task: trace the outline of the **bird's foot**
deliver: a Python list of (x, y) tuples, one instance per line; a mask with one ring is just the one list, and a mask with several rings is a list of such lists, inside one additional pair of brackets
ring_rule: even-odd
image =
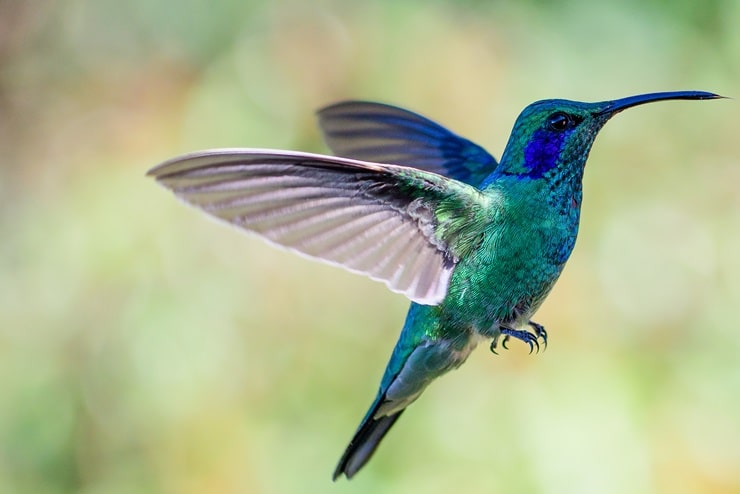
[(517, 330), (506, 327), (500, 327), (500, 334), (493, 338), (490, 349), (494, 354), (498, 354), (496, 351), (498, 344), (498, 338), (502, 335), (501, 345), (504, 349), (508, 349), (507, 344), (510, 337), (513, 337), (520, 340), (529, 345), (530, 349), (530, 355), (536, 348), (539, 353), (540, 346), (538, 341), (539, 337), (543, 337), (546, 345), (546, 332), (542, 326), (538, 325), (533, 327), (535, 330), (535, 334), (525, 330)]
[(544, 347), (543, 351), (547, 348), (548, 338), (547, 332), (543, 326), (533, 321), (529, 321), (529, 326), (531, 326), (534, 330), (535, 335), (538, 339), (541, 338), (543, 342)]

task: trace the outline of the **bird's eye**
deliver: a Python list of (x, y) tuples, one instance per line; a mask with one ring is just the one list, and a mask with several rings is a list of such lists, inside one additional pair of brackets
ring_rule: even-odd
[(561, 112), (557, 112), (551, 115), (550, 115), (547, 121), (547, 124), (550, 129), (560, 132), (568, 129), (573, 127), (577, 123), (573, 117), (565, 113)]

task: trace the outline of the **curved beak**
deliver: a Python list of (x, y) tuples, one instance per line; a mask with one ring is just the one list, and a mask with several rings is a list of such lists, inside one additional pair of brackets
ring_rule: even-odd
[(703, 100), (723, 98), (725, 97), (713, 93), (701, 91), (675, 91), (673, 92), (662, 92), (637, 95), (611, 101), (603, 102), (603, 106), (593, 115), (602, 115), (606, 114), (613, 115), (625, 109), (642, 104), (666, 100), (676, 100), (680, 99), (687, 100)]

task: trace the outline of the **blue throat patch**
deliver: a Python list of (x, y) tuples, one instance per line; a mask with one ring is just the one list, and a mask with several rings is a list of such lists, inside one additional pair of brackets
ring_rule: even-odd
[(567, 134), (550, 132), (543, 130), (537, 130), (524, 150), (524, 166), (527, 171), (523, 174), (530, 178), (535, 179), (543, 177), (548, 171), (557, 166), (560, 160), (561, 151)]

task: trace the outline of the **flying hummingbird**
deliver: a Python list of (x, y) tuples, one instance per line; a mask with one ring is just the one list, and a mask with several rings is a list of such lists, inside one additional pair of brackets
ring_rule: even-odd
[(675, 99), (698, 100), (721, 98), (716, 94), (697, 91), (651, 93), (596, 103), (544, 99), (527, 106), (518, 117), (499, 163), (481, 147), (418, 114), (384, 104), (356, 101), (339, 103), (320, 110), (318, 116), (329, 147), (341, 157), (266, 149), (213, 149), (173, 158), (147, 172), (182, 200), (223, 221), (259, 235), (274, 244), (384, 282), (391, 290), (404, 294), (412, 301), (400, 336), (383, 375), (377, 395), (337, 465), (333, 478), (353, 476), (366, 464), (397, 419), (434, 379), (464, 363), (479, 342), (490, 339), (493, 352), (510, 337), (522, 340), (532, 349), (548, 342), (545, 328), (531, 319), (555, 283), (573, 249), (578, 232), (584, 167), (593, 141), (605, 122), (622, 110), (649, 102)]

